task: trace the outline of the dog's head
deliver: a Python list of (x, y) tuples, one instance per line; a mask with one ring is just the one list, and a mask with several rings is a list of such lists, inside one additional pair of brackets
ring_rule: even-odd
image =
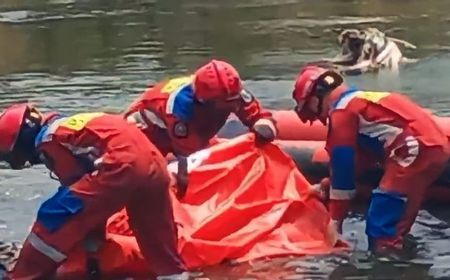
[(337, 57), (335, 62), (336, 64), (349, 66), (365, 60), (371, 60), (381, 53), (386, 46), (387, 46), (388, 40), (384, 33), (375, 28), (368, 28), (363, 30), (353, 29), (344, 29), (338, 36), (338, 45), (340, 46), (341, 50)]
[(344, 29), (339, 35), (337, 39), (340, 47), (341, 51), (338, 55), (341, 61), (336, 61), (337, 64), (348, 65), (355, 64), (358, 60), (362, 53), (366, 37), (365, 31), (354, 29)]

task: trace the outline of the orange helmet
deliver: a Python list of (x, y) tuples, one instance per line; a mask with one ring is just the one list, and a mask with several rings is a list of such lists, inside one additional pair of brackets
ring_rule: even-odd
[(16, 142), (21, 129), (24, 118), (27, 111), (32, 108), (32, 105), (25, 103), (10, 106), (1, 113), (0, 118), (0, 154), (8, 153), (12, 151)]
[(238, 98), (242, 89), (242, 83), (238, 71), (233, 66), (226, 62), (212, 59), (209, 63), (199, 68), (195, 73), (194, 84), (196, 98), (201, 101), (216, 100), (228, 100)]

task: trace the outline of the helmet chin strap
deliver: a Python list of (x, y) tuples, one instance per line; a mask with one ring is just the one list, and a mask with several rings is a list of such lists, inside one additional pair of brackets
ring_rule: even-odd
[(19, 134), (15, 145), (13, 150), (18, 150), (23, 154), (29, 156), (30, 160), (34, 159), (36, 156), (35, 140), (41, 128), (40, 119), (39, 117), (37, 118), (32, 117), (32, 115), (28, 115), (25, 119)]
[(324, 97), (322, 96), (318, 96), (317, 99), (318, 97), (317, 113), (318, 116), (322, 116), (321, 115), (323, 111), (323, 103)]
[(337, 81), (332, 77), (328, 77), (331, 79), (329, 80), (328, 81), (326, 76), (323, 82), (318, 84), (314, 90), (317, 91), (316, 97), (318, 98), (317, 115), (321, 116), (323, 112), (323, 105), (325, 97), (329, 95), (331, 92), (342, 84), (342, 81)]

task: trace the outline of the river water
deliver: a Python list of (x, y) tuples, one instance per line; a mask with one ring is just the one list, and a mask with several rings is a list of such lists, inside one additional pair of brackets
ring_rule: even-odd
[[(387, 73), (371, 74), (349, 78), (350, 82), (368, 89), (402, 90), (423, 105), (442, 115), (449, 115), (450, 55), (450, 0), (405, 0), (401, 1), (369, 0), (314, 1), (300, 0), (81, 0), (1, 0), (0, 8), (0, 108), (17, 101), (31, 100), (47, 110), (56, 109), (66, 113), (100, 110), (121, 110), (150, 84), (162, 78), (191, 71), (211, 57), (226, 59), (239, 69), (249, 88), (270, 108), (291, 108), (290, 94), (295, 76), (304, 62), (332, 56), (336, 53), (336, 35), (332, 28), (363, 27), (373, 26), (416, 44), (419, 49), (405, 51), (406, 56), (420, 59), (419, 63), (402, 68), (399, 77)], [(356, 252), (350, 260), (333, 257), (306, 259), (286, 259), (257, 262), (251, 266), (224, 267), (208, 270), (206, 274), (215, 279), (386, 279), (450, 279), (450, 214), (444, 210), (422, 211), (412, 231), (418, 243), (417, 256), (409, 262), (369, 262), (362, 252)], [(0, 170), (0, 236), (2, 240), (19, 240), (24, 237), (39, 205), (57, 185), (42, 167), (34, 167), (25, 171)], [(348, 231), (359, 232), (353, 237), (358, 250), (365, 250), (362, 215), (356, 215), (345, 223)]]

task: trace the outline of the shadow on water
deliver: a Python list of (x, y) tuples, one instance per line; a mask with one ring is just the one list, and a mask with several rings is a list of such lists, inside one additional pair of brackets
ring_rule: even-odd
[[(249, 88), (270, 108), (291, 108), (290, 94), (294, 76), (305, 62), (335, 55), (336, 35), (332, 28), (373, 26), (418, 45), (417, 51), (406, 50), (406, 56), (420, 58), (421, 62), (403, 68), (398, 78), (383, 72), (379, 75), (370, 74), (349, 78), (350, 82), (365, 88), (405, 91), (422, 104), (440, 114), (449, 115), (448, 74), (450, 70), (449, 42), (450, 4), (447, 0), (418, 1), (352, 0), (341, 1), (269, 0), (225, 1), (186, 0), (1, 0), (0, 8), (0, 108), (20, 100), (31, 100), (47, 110), (56, 109), (66, 113), (89, 110), (121, 110), (149, 84), (164, 77), (189, 72), (212, 56), (229, 60), (239, 68)], [(421, 212), (413, 229), (417, 244), (417, 255), (408, 262), (393, 262), (373, 261), (365, 255), (366, 242), (364, 236), (363, 215), (357, 215), (346, 221), (346, 230), (354, 235), (346, 237), (354, 240), (358, 251), (351, 257), (336, 256), (278, 259), (267, 261), (258, 261), (248, 266), (225, 266), (204, 271), (212, 279), (450, 279), (450, 245), (449, 212), (441, 209)], [(6, 240), (20, 239), (24, 237), (40, 202), (53, 191), (57, 183), (50, 180), (42, 167), (36, 167), (22, 172), (0, 169), (0, 236)]]

